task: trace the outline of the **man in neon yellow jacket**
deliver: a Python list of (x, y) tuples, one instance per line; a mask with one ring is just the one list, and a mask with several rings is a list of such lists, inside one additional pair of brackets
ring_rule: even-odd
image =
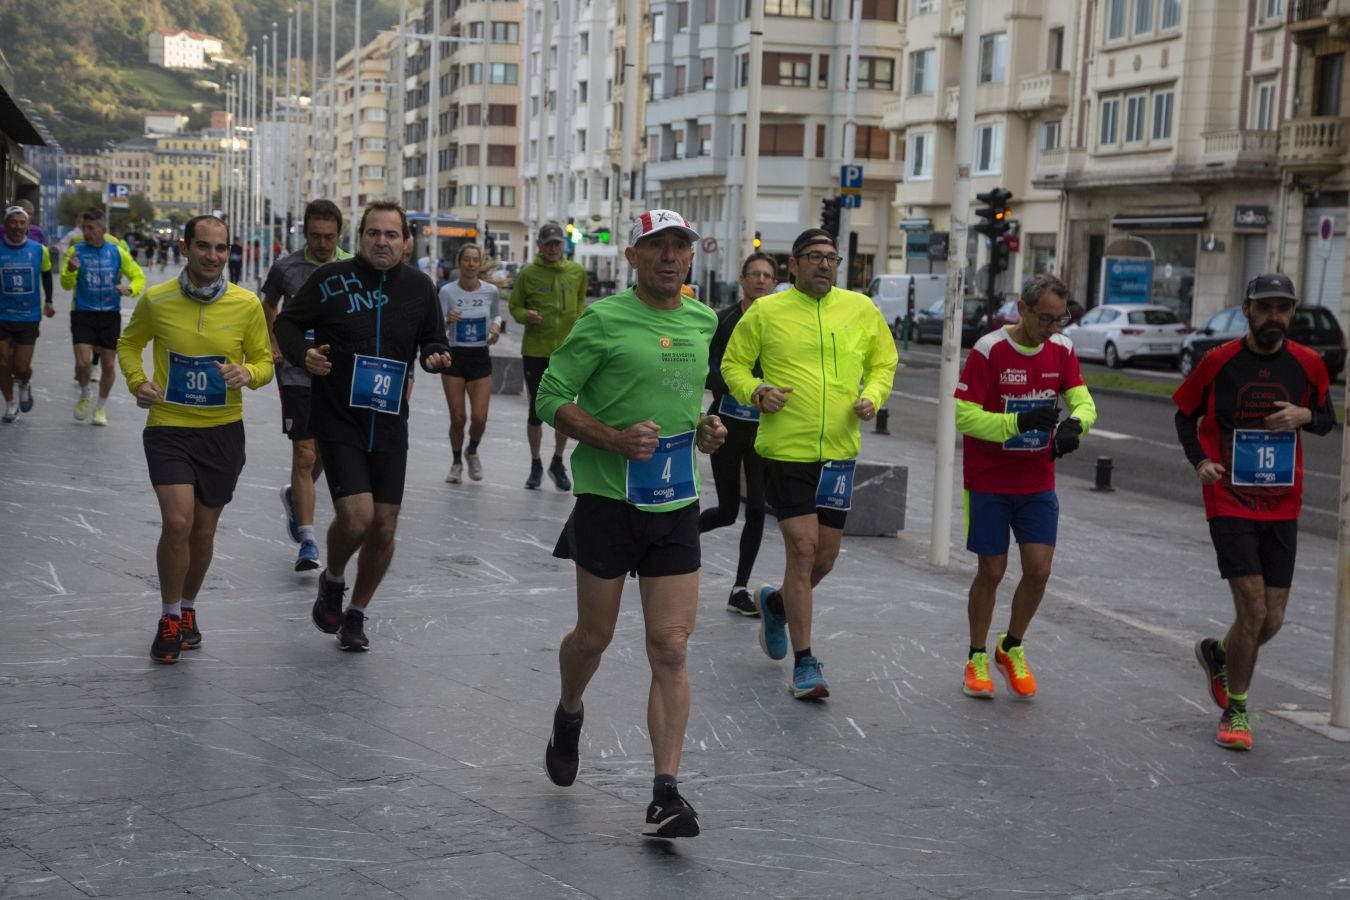
[[(163, 519), (156, 560), (163, 609), (150, 652), (156, 663), (175, 663), (182, 649), (195, 649), (202, 641), (195, 614), (195, 600), (212, 559), (214, 536), (223, 507), (231, 500), (244, 460), (242, 388), (256, 389), (272, 380), (273, 366), (267, 323), (257, 296), (227, 281), (223, 273), (229, 250), (227, 226), (215, 216), (198, 216), (185, 224), (183, 242), (187, 263), (177, 279), (155, 286), (142, 295), (116, 348), (126, 383), (141, 408), (149, 410), (143, 441), (149, 473)], [(143, 349), (152, 341), (153, 375), (147, 376), (143, 363)]]
[[(860, 449), (860, 422), (872, 419), (890, 394), (898, 359), (892, 335), (878, 310), (866, 295), (833, 286), (840, 259), (833, 236), (820, 229), (807, 229), (795, 240), (789, 262), (792, 289), (758, 299), (734, 330), (721, 362), (721, 373), (731, 393), (741, 402), (752, 404), (762, 412), (755, 449), (765, 461), (765, 499), (775, 509), (785, 544), (786, 568), (781, 587), (763, 586), (756, 595), (761, 614), (760, 645), (771, 659), (785, 658), (790, 634), (795, 668), (789, 689), (799, 700), (828, 697), (828, 685), (811, 647), (813, 589), (832, 568), (839, 552), (847, 512), (851, 505), (854, 464)], [(763, 371), (762, 379), (752, 373), (757, 359)]]

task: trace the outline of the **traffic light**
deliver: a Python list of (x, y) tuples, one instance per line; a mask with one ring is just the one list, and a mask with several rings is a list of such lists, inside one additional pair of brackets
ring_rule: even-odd
[(974, 227), (975, 231), (988, 237), (995, 242), (1010, 230), (1010, 210), (1007, 204), (1014, 194), (1003, 188), (996, 188), (990, 191), (977, 194), (977, 200), (986, 205), (976, 209), (976, 214), (979, 221)]
[(610, 244), (611, 233), (608, 227), (602, 227), (594, 233), (597, 242), (603, 244)]
[(992, 242), (990, 248), (990, 271), (996, 275), (1009, 269), (1011, 247), (1009, 243), (1009, 238), (1005, 237)]
[(753, 249), (758, 252), (761, 248), (762, 242), (761, 233), (756, 231), (753, 238)]
[(824, 198), (821, 202), (821, 228), (837, 240), (840, 226), (840, 202), (838, 196)]

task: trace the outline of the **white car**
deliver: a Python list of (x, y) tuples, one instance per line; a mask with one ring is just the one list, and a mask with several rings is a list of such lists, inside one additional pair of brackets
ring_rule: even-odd
[(1143, 304), (1103, 304), (1087, 311), (1078, 322), (1064, 329), (1064, 335), (1070, 339), (1078, 356), (1083, 359), (1100, 360), (1112, 368), (1119, 368), (1128, 361), (1141, 358), (1176, 359), (1185, 334), (1190, 330), (1172, 309), (1163, 306)]

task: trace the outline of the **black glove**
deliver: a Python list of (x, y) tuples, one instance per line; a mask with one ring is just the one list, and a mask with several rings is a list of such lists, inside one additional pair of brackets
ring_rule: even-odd
[(1055, 432), (1053, 443), (1053, 456), (1056, 458), (1064, 456), (1078, 449), (1080, 444), (1081, 424), (1077, 419), (1071, 417), (1059, 425)]
[(1020, 434), (1029, 431), (1053, 431), (1059, 419), (1060, 409), (1053, 407), (1048, 406), (1044, 407), (1037, 407), (1017, 414), (1017, 427)]

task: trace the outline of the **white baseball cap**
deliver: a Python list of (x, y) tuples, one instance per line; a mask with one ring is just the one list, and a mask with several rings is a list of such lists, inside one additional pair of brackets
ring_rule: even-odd
[(672, 210), (657, 209), (641, 213), (635, 221), (630, 234), (629, 244), (634, 245), (641, 239), (671, 228), (679, 229), (692, 243), (698, 241), (700, 236), (682, 215)]

